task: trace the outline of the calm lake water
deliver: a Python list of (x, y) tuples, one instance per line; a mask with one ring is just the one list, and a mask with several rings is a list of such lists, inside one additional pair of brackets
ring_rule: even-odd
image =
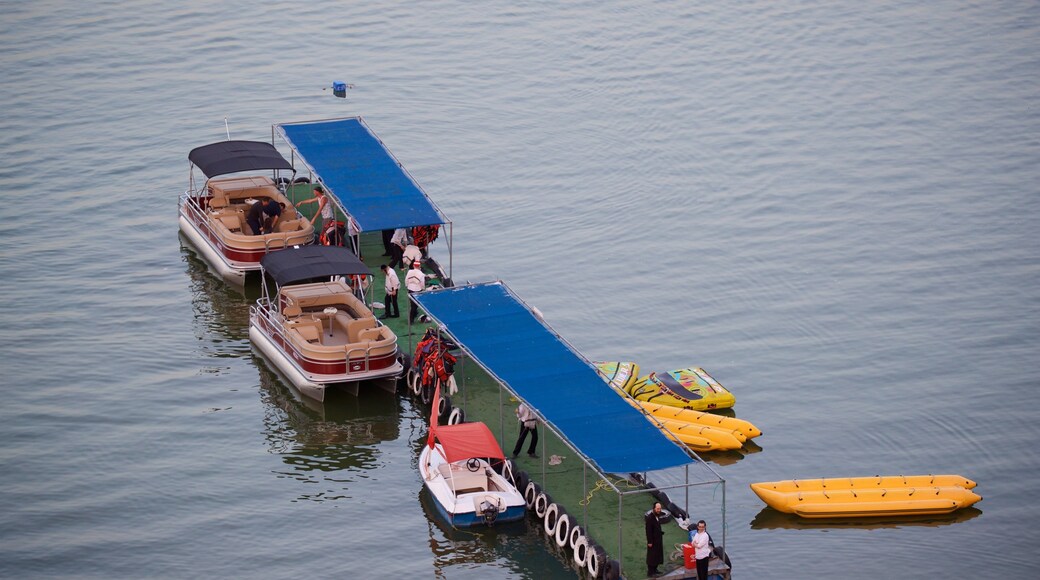
[[(564, 4), (520, 2), (40, 2), (4, 2), (0, 34), (0, 149), (7, 197), (0, 226), (0, 338), (4, 398), (0, 410), (0, 577), (299, 577), (565, 578), (574, 576), (533, 531), (451, 536), (431, 519), (415, 467), (426, 421), (406, 398), (374, 393), (313, 408), (300, 403), (251, 350), (246, 330), (250, 299), (210, 276), (177, 235), (176, 199), (187, 183), (189, 149), (225, 138), (225, 116), (233, 138), (269, 140), (271, 123), (361, 114), (454, 222), (456, 280), (503, 279), (590, 359), (632, 359), (653, 370), (702, 365), (737, 395), (736, 414), (762, 427), (761, 451), (715, 468), (727, 479), (728, 542), (737, 578), (938, 578), (970, 572), (1001, 578), (1037, 578), (1040, 379), (1040, 6), (1035, 2), (577, 2)], [(806, 524), (771, 514), (746, 486), (758, 480), (880, 474), (955, 473), (977, 480), (984, 502), (952, 518), (845, 525)], [(343, 100), (326, 90), (334, 79), (355, 84)]]

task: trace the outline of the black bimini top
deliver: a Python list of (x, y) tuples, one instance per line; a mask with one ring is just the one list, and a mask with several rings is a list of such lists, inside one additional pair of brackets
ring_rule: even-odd
[(323, 278), (340, 275), (366, 275), (370, 273), (367, 267), (358, 257), (345, 247), (313, 245), (308, 245), (288, 249), (267, 254), (259, 261), (266, 274), (271, 276), (279, 286), (305, 280)]
[(278, 151), (272, 144), (263, 142), (228, 140), (198, 147), (192, 150), (188, 156), (191, 163), (198, 167), (209, 178), (220, 175), (245, 171), (276, 169), (293, 170), (292, 166)]

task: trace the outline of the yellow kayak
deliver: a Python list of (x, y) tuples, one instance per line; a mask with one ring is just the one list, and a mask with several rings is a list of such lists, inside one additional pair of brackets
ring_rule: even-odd
[(700, 368), (687, 368), (678, 370), (659, 373), (654, 372), (633, 382), (626, 391), (635, 398), (641, 401), (700, 411), (733, 407), (736, 398), (705, 371)]
[[(959, 476), (896, 476), (865, 478), (843, 478), (754, 483), (750, 487), (767, 505), (779, 511), (807, 518), (902, 516), (946, 514), (972, 505), (983, 498), (971, 491), (975, 482)], [(950, 485), (928, 485), (928, 481), (942, 482)], [(883, 488), (877, 484), (879, 480), (886, 484)]]

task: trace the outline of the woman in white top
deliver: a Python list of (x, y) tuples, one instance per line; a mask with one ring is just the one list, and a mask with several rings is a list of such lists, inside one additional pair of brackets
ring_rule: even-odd
[(333, 207), (329, 202), (325, 193), (321, 185), (315, 185), (314, 190), (315, 197), (311, 199), (302, 201), (295, 204), (296, 209), (305, 204), (318, 203), (318, 211), (311, 217), (310, 222), (313, 225), (319, 215), (324, 219), (320, 230), (316, 230), (316, 232), (322, 232), (333, 222), (335, 217)]
[(703, 519), (697, 522), (697, 532), (692, 536), (691, 541), (695, 550), (694, 554), (696, 561), (696, 567), (699, 580), (707, 580), (708, 574), (708, 564), (711, 556), (710, 541), (710, 537), (706, 531), (706, 523)]

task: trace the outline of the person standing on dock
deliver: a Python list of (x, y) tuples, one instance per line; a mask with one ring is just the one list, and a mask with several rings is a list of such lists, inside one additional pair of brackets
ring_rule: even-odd
[(527, 437), (528, 433), (532, 434), (532, 438), (528, 449), (528, 455), (532, 458), (537, 458), (536, 449), (538, 438), (537, 425), (538, 421), (533, 412), (526, 404), (522, 403), (517, 407), (515, 412), (520, 423), (520, 432), (511, 457), (516, 458), (519, 454)]
[[(425, 291), (426, 276), (422, 271), (420, 261), (415, 261), (412, 268), (407, 274), (405, 280), (405, 284), (410, 294)], [(418, 306), (415, 300), (411, 301), (409, 316), (409, 324), (414, 324), (416, 318), (418, 313)]]
[(663, 534), (663, 530), (659, 518), (662, 513), (662, 506), (660, 502), (656, 502), (653, 506), (652, 510), (645, 515), (645, 527), (647, 546), (647, 553), (646, 560), (648, 576), (655, 576), (659, 574), (658, 566), (664, 563)]
[(400, 286), (400, 282), (395, 270), (384, 263), (380, 268), (385, 277), (385, 298), (384, 296), (385, 308), (384, 315), (380, 318), (382, 319), (399, 317), (398, 294)]
[(695, 550), (694, 555), (696, 562), (697, 575), (699, 580), (707, 580), (708, 576), (708, 566), (711, 554), (710, 543), (710, 537), (706, 531), (706, 523), (703, 519), (697, 522), (697, 529), (696, 533), (692, 535), (691, 540)]
[(391, 268), (395, 268), (403, 265), (403, 257), (404, 251), (409, 242), (407, 230), (403, 228), (398, 228), (394, 233), (391, 239), (390, 246), (391, 260), (389, 266)]
[(321, 185), (315, 185), (313, 189), (314, 197), (310, 199), (301, 201), (295, 204), (296, 209), (303, 205), (317, 203), (318, 207), (316, 211), (309, 221), (313, 226), (319, 215), (322, 217), (322, 223), (319, 229), (315, 227), (315, 235), (316, 239), (335, 221), (335, 217), (333, 207), (329, 202)]

